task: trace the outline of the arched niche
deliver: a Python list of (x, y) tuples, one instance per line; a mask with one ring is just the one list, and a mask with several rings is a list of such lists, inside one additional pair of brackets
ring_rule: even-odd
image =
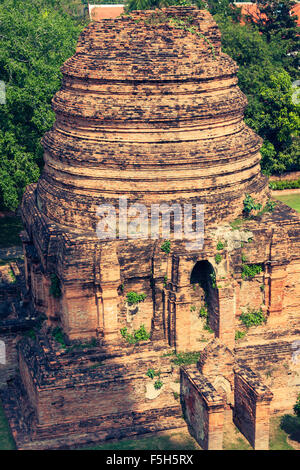
[(211, 328), (212, 328), (216, 334), (218, 330), (219, 304), (219, 300), (218, 291), (216, 284), (216, 274), (214, 269), (212, 265), (209, 261), (205, 260), (200, 260), (194, 265), (190, 275), (190, 284), (198, 284), (201, 288), (202, 295), (208, 312), (208, 321)]

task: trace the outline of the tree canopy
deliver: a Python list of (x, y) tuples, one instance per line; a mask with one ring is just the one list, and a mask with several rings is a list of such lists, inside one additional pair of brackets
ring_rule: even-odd
[(220, 15), (214, 15), (222, 34), (222, 50), (232, 57), (239, 66), (238, 76), (240, 89), (247, 95), (248, 105), (245, 111), (245, 121), (252, 128), (265, 140), (261, 150), (262, 158), (261, 165), (264, 172), (269, 174), (300, 169), (299, 153), (300, 105), (293, 102), (292, 96), (294, 92), (292, 85), (294, 79), (288, 71), (291, 65), (286, 50), (286, 44), (281, 44), (279, 38), (275, 38), (271, 41), (267, 41), (263, 34), (254, 26), (244, 26)]
[(51, 99), (60, 86), (61, 76), (60, 67), (64, 61), (74, 53), (76, 42), (84, 23), (77, 16), (73, 16), (64, 10), (65, 2), (54, 0), (32, 0), (27, 3), (22, 0), (2, 0), (0, 8), (0, 80), (5, 83), (6, 95), (6, 104), (0, 105), (0, 207), (12, 210), (17, 208), (26, 185), (38, 179), (42, 162), (42, 148), (40, 142), (42, 136), (53, 125), (54, 115), (51, 108)]

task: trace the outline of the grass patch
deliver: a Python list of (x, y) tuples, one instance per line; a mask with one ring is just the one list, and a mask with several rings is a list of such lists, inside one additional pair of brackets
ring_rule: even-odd
[(274, 196), (275, 198), (294, 209), (299, 212), (300, 212), (300, 195), (298, 192), (297, 194), (293, 194), (279, 195)]
[(15, 450), (16, 448), (14, 441), (11, 434), (10, 429), (3, 410), (1, 400), (0, 401), (0, 450)]
[(281, 421), (283, 417), (281, 416), (275, 416), (277, 417), (272, 417), (270, 420), (270, 440), (269, 449), (272, 450), (294, 450), (292, 446), (288, 444), (287, 439), (287, 433), (281, 427)]
[(21, 246), (22, 244), (21, 240), (19, 236), (20, 232), (24, 229), (21, 218), (17, 216), (6, 216), (0, 218), (0, 248), (5, 248), (13, 246)]
[(237, 437), (236, 440), (230, 441), (226, 441), (226, 437), (225, 437), (223, 446), (223, 450), (253, 450), (249, 443), (246, 441), (241, 437)]
[(244, 222), (244, 220), (240, 218), (238, 218), (234, 220), (230, 223), (230, 225), (232, 229), (233, 230), (237, 230), (241, 229), (242, 226)]
[(63, 330), (59, 327), (55, 327), (52, 331), (52, 336), (65, 350), (67, 347), (67, 346), (64, 339), (64, 335)]
[(175, 432), (169, 431), (161, 435), (154, 436), (129, 440), (127, 439), (112, 443), (107, 443), (100, 445), (95, 445), (91, 447), (86, 447), (82, 450), (197, 450), (201, 450), (196, 441), (186, 432)]
[(163, 355), (163, 357), (167, 357), (168, 356), (172, 357), (171, 362), (176, 365), (180, 366), (183, 365), (196, 364), (200, 358), (200, 352), (194, 352), (196, 351), (190, 352), (178, 353), (176, 354), (174, 350), (173, 352), (169, 353)]

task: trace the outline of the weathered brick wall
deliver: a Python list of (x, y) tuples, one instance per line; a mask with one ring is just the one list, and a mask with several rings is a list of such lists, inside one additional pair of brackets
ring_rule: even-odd
[(259, 450), (267, 450), (269, 447), (269, 428), (270, 406), (270, 402), (272, 398), (272, 394), (268, 388), (262, 384), (260, 379), (248, 368), (235, 368), (234, 403), (233, 420), (239, 430), (243, 433), (254, 449)]
[(6, 382), (15, 376), (18, 370), (18, 359), (17, 348), (16, 346), (19, 340), (23, 337), (24, 333), (32, 328), (35, 324), (35, 320), (29, 320), (19, 319), (8, 317), (7, 319), (0, 322), (0, 341), (3, 341), (5, 345), (5, 364), (0, 363), (0, 388), (6, 387)]
[(21, 378), (23, 384), (26, 390), (30, 405), (32, 406), (38, 416), (39, 410), (39, 402), (38, 391), (36, 387), (36, 382), (34, 377), (30, 373), (26, 363), (22, 355), (18, 351), (18, 363), (19, 371)]
[(224, 403), (223, 399), (216, 391), (209, 381), (199, 372), (195, 366), (181, 368), (181, 401), (185, 419), (188, 425), (191, 434), (197, 441), (203, 449), (212, 450), (222, 450), (223, 442)]
[(284, 294), (283, 305), (284, 315), (288, 316), (288, 322), (291, 327), (299, 327), (299, 316), (300, 294), (300, 281), (299, 283), (300, 275), (300, 265), (299, 261), (295, 260), (290, 263), (287, 267), (285, 284), (284, 289)]
[(272, 413), (277, 413), (292, 412), (300, 389), (300, 363), (298, 351), (299, 351), (299, 343), (296, 338), (291, 341), (280, 341), (280, 337), (277, 342), (273, 340), (270, 344), (241, 346), (235, 349), (236, 357), (241, 365), (250, 367), (259, 374), (264, 382), (271, 390), (273, 394), (273, 398), (270, 407)]
[(200, 372), (208, 379), (219, 394), (223, 396), (226, 403), (233, 405), (234, 403), (233, 395), (234, 385), (234, 373), (233, 371), (235, 363), (235, 359), (232, 351), (216, 338), (208, 344), (201, 353), (197, 366)]
[[(71, 433), (78, 432), (78, 427), (75, 423), (88, 422), (97, 429), (109, 434), (110, 426), (115, 434), (127, 423), (133, 428), (137, 425), (141, 430), (144, 422), (144, 433), (156, 426), (150, 417), (159, 415), (162, 420), (171, 418), (170, 424), (171, 428), (181, 415), (180, 407), (178, 375), (171, 366), (169, 358), (157, 353), (149, 354), (145, 349), (143, 359), (134, 357), (135, 360), (124, 361), (124, 357), (113, 357), (102, 364), (79, 365), (79, 361), (69, 360), (69, 364), (57, 360), (56, 355), (49, 351), (49, 346), (35, 343), (27, 343), (20, 346), (20, 373), (31, 404), (34, 408), (37, 420), (37, 432), (50, 436), (53, 429), (57, 434), (65, 432), (70, 423), (74, 423), (74, 430), (69, 427)], [(147, 376), (147, 371), (152, 368), (160, 374), (159, 378), (163, 384), (161, 388), (155, 389), (154, 384), (158, 376), (153, 379)], [(169, 427), (166, 421), (163, 426)], [(88, 427), (87, 432), (92, 432)]]

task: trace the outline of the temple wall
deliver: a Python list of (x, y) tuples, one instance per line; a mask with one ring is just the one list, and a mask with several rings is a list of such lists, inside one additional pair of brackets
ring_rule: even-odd
[[(109, 364), (97, 365), (79, 374), (75, 369), (70, 372), (62, 382), (58, 384), (59, 379), (52, 384), (38, 385), (38, 381), (33, 380), (34, 370), (21, 352), (19, 361), (22, 380), (24, 384), (31, 404), (35, 411), (39, 428), (51, 431), (51, 427), (57, 427), (57, 432), (70, 422), (91, 422), (105, 417), (105, 426), (101, 425), (106, 432), (111, 428), (120, 428), (135, 416), (143, 416), (146, 423), (145, 432), (147, 431), (147, 412), (150, 416), (156, 411), (162, 418), (170, 416), (175, 418), (179, 417), (180, 405), (179, 400), (175, 396), (175, 390), (179, 396), (178, 374), (172, 372), (168, 359), (162, 359), (159, 378), (163, 384), (161, 388), (155, 389), (154, 384), (158, 377), (156, 376), (152, 379), (146, 375), (148, 369), (155, 367), (157, 373), (158, 365), (155, 359), (126, 365), (118, 364), (117, 360)], [(150, 426), (155, 425), (150, 418)]]
[(18, 353), (18, 360), (19, 370), (22, 382), (26, 390), (29, 401), (30, 404), (35, 411), (36, 415), (38, 416), (40, 408), (40, 402), (39, 397), (38, 390), (34, 381), (34, 377), (32, 375), (29, 370), (22, 354)]
[[(153, 314), (153, 292), (150, 283), (150, 277), (142, 279), (129, 279), (124, 282), (124, 292), (120, 300), (121, 310), (123, 313), (119, 323), (124, 326), (126, 325), (135, 330), (139, 329), (141, 325), (144, 325), (147, 331), (151, 331)], [(126, 294), (130, 292), (135, 292), (139, 294), (145, 294), (146, 296), (145, 300), (136, 304), (130, 305), (128, 304)]]
[(290, 324), (299, 326), (299, 320), (300, 298), (300, 285), (299, 281), (300, 277), (300, 264), (297, 260), (289, 264), (287, 268), (284, 290), (283, 308), (284, 314), (288, 316)]
[(257, 275), (254, 279), (250, 280), (241, 280), (239, 287), (236, 290), (237, 295), (236, 308), (236, 316), (239, 316), (243, 311), (247, 311), (248, 307), (252, 309), (260, 309), (264, 303), (265, 299), (264, 286), (264, 275)]

